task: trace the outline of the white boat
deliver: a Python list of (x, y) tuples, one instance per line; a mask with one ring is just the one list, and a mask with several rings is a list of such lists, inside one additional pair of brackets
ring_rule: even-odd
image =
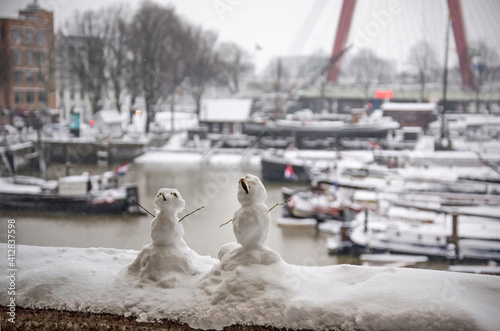
[(450, 265), (447, 270), (454, 272), (458, 272), (478, 274), (495, 275), (500, 276), (500, 267), (496, 262), (492, 261), (491, 261), (486, 265)]
[[(452, 216), (449, 214), (411, 209), (402, 207), (391, 207), (385, 212), (380, 214), (369, 210), (367, 221), (364, 213), (359, 213), (349, 232), (349, 239), (358, 251), (387, 252), (422, 255), (445, 258), (455, 258), (456, 246), (451, 241), (453, 234)], [(458, 258), (473, 259), (500, 259), (500, 222), (496, 219), (472, 216), (466, 216), (462, 214), (459, 218), (458, 225)], [(330, 248), (337, 249), (336, 245), (333, 241)], [(496, 207), (497, 215), (500, 215), (500, 208)]]
[(380, 110), (376, 110), (369, 116), (360, 118), (356, 121), (349, 122), (338, 120), (317, 120), (313, 118), (294, 119), (294, 118), (263, 122), (249, 122), (244, 124), (244, 133), (261, 137), (295, 137), (300, 140), (305, 137), (314, 137), (317, 139), (332, 138), (330, 137), (340, 138), (347, 137), (351, 138), (360, 137), (374, 137), (385, 138), (389, 131), (400, 128), (400, 124), (389, 117), (384, 117)]
[(86, 173), (81, 175), (61, 177), (57, 180), (45, 180), (36, 177), (20, 176), (4, 177), (0, 178), (0, 208), (14, 210), (27, 210), (34, 211), (97, 214), (145, 213), (138, 206), (139, 198), (137, 186), (133, 184), (127, 185), (119, 185), (118, 173), (110, 171), (99, 175), (90, 175)]

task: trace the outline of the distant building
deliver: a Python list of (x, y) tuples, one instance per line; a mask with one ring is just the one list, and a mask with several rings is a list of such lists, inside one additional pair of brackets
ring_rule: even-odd
[(123, 123), (123, 119), (120, 113), (116, 110), (100, 110), (94, 115), (93, 120), (93, 124), (97, 130), (98, 137), (104, 138), (102, 137), (110, 138), (120, 138), (123, 134), (122, 125)]
[(431, 122), (436, 120), (438, 111), (436, 103), (405, 103), (387, 102), (380, 105), (384, 116), (391, 117), (400, 124), (401, 127), (409, 126), (420, 127), (425, 130)]
[(250, 114), (252, 103), (252, 99), (206, 99), (202, 101), (199, 119), (200, 125), (207, 128), (209, 133), (241, 133), (243, 129), (243, 125), (248, 119)]
[(28, 5), (26, 9), (20, 10), (18, 18), (0, 18), (0, 50), (2, 58), (0, 71), (3, 75), (0, 84), (0, 109), (4, 109), (1, 116), (5, 116), (0, 122), (10, 122), (12, 115), (28, 115), (30, 111), (56, 109), (56, 98), (55, 91), (56, 87), (55, 76), (53, 12), (41, 9), (36, 1), (32, 4)]

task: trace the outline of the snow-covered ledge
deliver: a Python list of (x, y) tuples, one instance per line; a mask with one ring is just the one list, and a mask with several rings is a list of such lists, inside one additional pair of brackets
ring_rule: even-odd
[[(220, 250), (218, 259), (200, 256), (189, 248), (182, 238), (183, 230), (176, 215), (184, 208), (184, 202), (178, 190), (161, 188), (155, 200), (157, 214), (152, 223), (152, 242), (141, 251), (95, 248), (88, 249), (17, 246), (15, 290), (15, 302), (18, 306), (134, 316), (141, 321), (153, 321), (167, 319), (178, 320), (196, 328), (217, 329), (236, 324), (246, 324), (304, 329), (425, 330), (498, 330), (500, 323), (500, 277), (425, 270), (351, 266), (306, 267), (287, 264), (278, 254), (267, 247), (266, 243), (269, 226), (269, 216), (264, 202), (266, 194), (264, 186), (256, 176), (247, 175), (238, 182), (238, 199), (242, 206), (234, 215), (232, 222), (237, 242), (224, 245)], [(6, 289), (0, 292), (0, 305), (8, 305), (12, 297)], [(3, 276), (0, 280), (0, 287), (5, 289), (9, 288), (10, 278)], [(5, 271), (9, 269), (6, 258), (0, 260), (0, 267)], [(1, 250), (7, 257), (7, 244), (0, 244)]]

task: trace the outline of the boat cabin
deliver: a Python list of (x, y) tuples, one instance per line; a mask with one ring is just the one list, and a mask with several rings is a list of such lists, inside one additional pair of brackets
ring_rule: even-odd
[(243, 129), (243, 125), (248, 119), (250, 114), (252, 103), (252, 99), (206, 99), (202, 101), (202, 105), (200, 111), (200, 126), (207, 128), (208, 133), (223, 133), (227, 134), (242, 133)]
[(380, 106), (384, 116), (388, 116), (399, 123), (401, 127), (409, 126), (414, 127), (421, 127), (425, 131), (430, 123), (436, 120), (438, 111), (437, 107), (437, 103), (404, 103), (386, 102)]

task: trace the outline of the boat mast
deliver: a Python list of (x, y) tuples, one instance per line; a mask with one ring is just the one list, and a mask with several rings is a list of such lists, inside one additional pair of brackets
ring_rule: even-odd
[(449, 41), (450, 27), (451, 21), (451, 17), (448, 15), (446, 31), (445, 46), (444, 72), (443, 77), (443, 93), (442, 108), (441, 131), (441, 143), (447, 137), (446, 122), (446, 110), (447, 94), (448, 72), (448, 63)]

